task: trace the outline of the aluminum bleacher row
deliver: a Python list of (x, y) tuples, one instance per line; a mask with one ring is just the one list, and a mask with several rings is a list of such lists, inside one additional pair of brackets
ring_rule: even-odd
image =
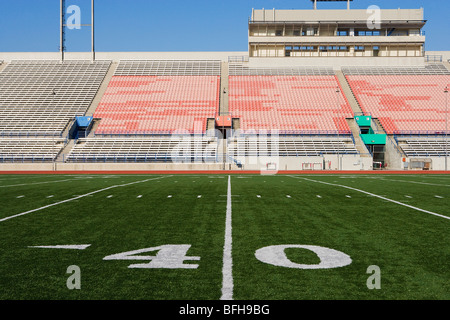
[(175, 131), (183, 130), (188, 133), (206, 132), (206, 119), (214, 118), (219, 107), (220, 79), (221, 65), (220, 61), (151, 61), (125, 61), (121, 61), (93, 117), (102, 119), (95, 133), (96, 135), (109, 134), (169, 134)]
[(306, 132), (317, 133), (351, 133), (345, 118), (354, 116), (332, 68), (248, 68), (231, 66), (229, 72), (229, 109), (233, 117), (240, 118), (240, 128), (242, 132), (254, 130), (277, 130), (281, 133), (293, 134)]
[(79, 139), (74, 147), (66, 158), (66, 162), (175, 162), (179, 161), (190, 162), (215, 162), (217, 155), (217, 139), (214, 137), (200, 137), (192, 139), (180, 137), (179, 139), (166, 138), (162, 137), (143, 137), (139, 138), (121, 137), (116, 137), (104, 138), (96, 137)]
[(68, 123), (76, 116), (84, 115), (92, 102), (106, 74), (111, 63), (110, 61), (99, 61), (92, 63), (88, 61), (67, 61), (63, 62), (50, 60), (31, 61), (27, 60), (17, 60), (8, 64), (0, 74), (0, 135), (29, 135), (40, 136), (53, 135), (57, 136), (61, 135)]
[(292, 157), (309, 156), (320, 156), (326, 154), (357, 154), (358, 152), (351, 137), (325, 136), (306, 136), (301, 138), (295, 137), (285, 137), (280, 139), (263, 141), (254, 139), (250, 137), (242, 137), (230, 139), (229, 146), (229, 155), (233, 157), (268, 156), (288, 156)]
[(434, 138), (426, 136), (422, 137), (419, 137), (400, 137), (396, 138), (400, 147), (408, 157), (440, 157), (445, 156), (447, 150), (447, 156), (450, 155), (449, 148), (450, 150), (450, 139), (446, 139), (441, 137), (434, 137)]
[(9, 162), (40, 162), (53, 161), (63, 148), (65, 144), (64, 139), (34, 138), (15, 137), (17, 138), (0, 138), (0, 163)]
[(431, 134), (445, 131), (445, 118), (446, 108), (444, 88), (450, 85), (450, 71), (441, 64), (433, 64), (425, 67), (369, 68), (342, 68), (345, 76), (363, 112), (371, 114), (373, 118), (378, 118), (387, 134), (408, 134), (412, 132)]
[(84, 115), (91, 104), (110, 66), (111, 61), (97, 61), (93, 63), (89, 61), (66, 61), (62, 62), (50, 60), (16, 60), (7, 64), (0, 74), (0, 161), (5, 162), (12, 161), (17, 162), (54, 161), (65, 145), (60, 141), (62, 135), (74, 117)]

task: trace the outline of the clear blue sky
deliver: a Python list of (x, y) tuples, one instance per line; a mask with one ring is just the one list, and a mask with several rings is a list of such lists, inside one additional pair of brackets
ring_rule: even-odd
[[(95, 0), (96, 31), (96, 51), (247, 51), (247, 35), (248, 21), (252, 9), (312, 9), (312, 3), (307, 0), (151, 0)], [(50, 52), (59, 50), (59, 0), (0, 0), (0, 52)], [(371, 5), (376, 5), (383, 9), (415, 9), (423, 7), (427, 23), (424, 29), (427, 37), (426, 51), (450, 51), (450, 24), (449, 20), (450, 0), (354, 0), (350, 6), (355, 9), (366, 9)], [(90, 28), (83, 26), (81, 30), (68, 30), (66, 38), (67, 51), (90, 51)], [(66, 6), (74, 4), (81, 8), (82, 24), (90, 24), (90, 0), (66, 0)], [(318, 3), (319, 9), (346, 9), (346, 3)]]

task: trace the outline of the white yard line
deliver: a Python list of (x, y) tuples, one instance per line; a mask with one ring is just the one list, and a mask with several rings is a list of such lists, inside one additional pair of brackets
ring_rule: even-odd
[(397, 182), (410, 183), (420, 184), (427, 185), (437, 186), (450, 187), (450, 185), (440, 184), (432, 183), (422, 182), (406, 180), (387, 179), (382, 178), (378, 177), (377, 177), (378, 180)]
[(436, 213), (416, 207), (397, 201), (372, 193), (359, 189), (343, 185), (332, 183), (325, 182), (311, 179), (292, 176), (291, 177), (299, 179), (303, 179), (312, 182), (324, 184), (332, 186), (344, 188), (352, 190), (366, 194), (375, 197), (403, 206), (422, 212), (439, 217), (449, 220), (450, 220), (450, 217)]
[(57, 245), (39, 246), (28, 246), (28, 248), (35, 248), (52, 249), (60, 249), (79, 250), (83, 250), (89, 247), (91, 245), (89, 244), (85, 245)]
[(106, 188), (101, 189), (81, 195), (68, 199), (54, 203), (38, 208), (24, 212), (14, 215), (0, 219), (0, 223), (1, 222), (31, 213), (46, 209), (55, 206), (76, 200), (98, 193), (115, 188), (128, 186), (130, 185), (147, 182), (153, 180), (157, 180), (165, 177), (158, 177), (160, 178), (155, 178), (142, 180), (124, 184), (111, 186)]
[(11, 185), (0, 185), (0, 188), (12, 187), (23, 186), (34, 185), (43, 184), (56, 183), (61, 182), (74, 181), (78, 181), (82, 179), (66, 179), (64, 180), (49, 181), (41, 182), (37, 182), (27, 183)]
[(225, 236), (225, 240), (223, 256), (223, 267), (222, 272), (223, 276), (222, 285), (222, 293), (221, 300), (233, 300), (233, 288), (232, 265), (232, 215), (231, 178), (232, 177), (228, 176), (228, 183), (227, 200), (226, 215)]

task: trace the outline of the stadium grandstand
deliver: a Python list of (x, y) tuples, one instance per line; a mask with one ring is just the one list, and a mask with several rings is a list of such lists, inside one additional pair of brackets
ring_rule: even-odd
[(351, 9), (349, 0), (347, 10), (318, 9), (317, 0), (312, 0), (313, 8), (309, 10), (253, 9), (248, 22), (248, 52), (175, 52), (169, 53), (147, 52), (95, 52), (92, 41), (92, 53), (65, 52), (62, 44), (60, 53), (0, 52), (0, 170), (259, 170), (269, 168), (279, 170), (447, 170), (448, 142), (448, 88), (450, 84), (450, 53), (428, 54), (425, 50), (424, 9), (379, 10), (379, 20), (374, 26), (369, 23), (367, 10)]

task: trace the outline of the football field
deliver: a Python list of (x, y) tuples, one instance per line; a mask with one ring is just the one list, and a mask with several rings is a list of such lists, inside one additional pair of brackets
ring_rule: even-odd
[(450, 299), (450, 175), (354, 175), (350, 174), (282, 175), (220, 175), (198, 174), (184, 175), (94, 174), (60, 175), (0, 175), (0, 300), (313, 300), (445, 300)]

